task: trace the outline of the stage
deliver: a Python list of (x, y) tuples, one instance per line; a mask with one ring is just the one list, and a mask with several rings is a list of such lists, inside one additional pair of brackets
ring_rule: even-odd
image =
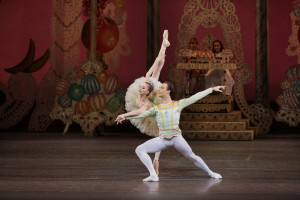
[(93, 138), (84, 137), (80, 131), (73, 127), (66, 136), (62, 136), (63, 127), (57, 127), (45, 132), (32, 132), (16, 129), (1, 132), (0, 137), (0, 199), (73, 199), (207, 199), (226, 199), (230, 200), (253, 199), (300, 199), (300, 134), (294, 133), (278, 132), (257, 138), (252, 141), (188, 141), (194, 152), (202, 158), (212, 170), (219, 173), (223, 176), (222, 180), (212, 179), (172, 148), (166, 149), (161, 153), (160, 162), (160, 182), (145, 183), (141, 180), (149, 175), (135, 153), (135, 148), (150, 138), (130, 128), (128, 132), (114, 131), (103, 132), (103, 135)]

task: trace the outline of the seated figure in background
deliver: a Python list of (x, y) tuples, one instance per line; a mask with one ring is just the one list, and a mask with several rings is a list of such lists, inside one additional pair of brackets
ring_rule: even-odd
[[(231, 95), (232, 91), (232, 88), (234, 84), (234, 80), (231, 75), (230, 71), (228, 69), (222, 70), (224, 69), (210, 69), (205, 75), (205, 87), (208, 88), (219, 85), (225, 85), (226, 88), (223, 94), (227, 95)], [(215, 40), (213, 43), (212, 47), (213, 55), (214, 53), (215, 62), (220, 63), (222, 62), (222, 58), (221, 53), (224, 49), (223, 43), (219, 40)]]
[[(185, 86), (190, 85), (190, 87), (187, 87), (185, 91), (186, 95), (189, 94), (193, 94), (199, 91), (200, 90), (199, 85), (199, 79), (201, 78), (201, 74), (205, 74), (205, 70), (195, 69), (189, 73), (185, 75), (186, 82), (190, 82), (190, 84), (185, 84), (187, 85)], [(188, 45), (188, 49), (192, 51), (189, 51), (188, 59), (187, 59), (188, 61), (193, 63), (197, 62), (197, 55), (196, 51), (199, 50), (198, 44), (199, 46), (198, 40), (194, 37), (193, 37), (189, 40)], [(201, 89), (203, 89), (202, 87)]]

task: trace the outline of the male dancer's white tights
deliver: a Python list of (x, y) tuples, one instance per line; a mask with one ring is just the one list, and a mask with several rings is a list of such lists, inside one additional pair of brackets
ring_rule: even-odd
[(152, 153), (160, 151), (170, 146), (172, 146), (177, 150), (182, 153), (185, 157), (192, 161), (195, 165), (203, 170), (211, 176), (214, 174), (200, 157), (194, 154), (191, 148), (186, 141), (181, 135), (174, 137), (170, 139), (163, 139), (159, 137), (154, 138), (149, 140), (146, 142), (140, 145), (136, 148), (136, 153), (142, 162), (147, 168), (150, 174), (150, 176), (156, 175), (151, 159), (148, 153)]

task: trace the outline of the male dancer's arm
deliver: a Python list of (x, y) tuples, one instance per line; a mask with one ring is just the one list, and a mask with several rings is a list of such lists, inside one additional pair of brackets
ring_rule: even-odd
[(144, 112), (138, 115), (131, 115), (130, 117), (126, 117), (126, 119), (135, 119), (147, 117), (152, 117), (156, 115), (156, 112), (154, 108), (152, 106), (151, 108)]
[(221, 92), (221, 89), (225, 89), (225, 87), (223, 86), (215, 86), (217, 87), (209, 88), (201, 92), (196, 93), (196, 94), (191, 96), (191, 97), (184, 99), (180, 100), (179, 103), (179, 104), (181, 107), (182, 108), (186, 107), (194, 103), (215, 91)]

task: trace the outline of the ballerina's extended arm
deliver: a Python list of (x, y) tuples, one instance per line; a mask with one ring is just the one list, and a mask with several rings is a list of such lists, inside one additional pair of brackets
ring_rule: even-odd
[(150, 108), (148, 106), (144, 106), (139, 109), (135, 110), (134, 110), (130, 112), (124, 114), (118, 115), (115, 121), (116, 122), (118, 123), (116, 124), (122, 123), (122, 121), (124, 121), (127, 117), (136, 116), (144, 112)]

